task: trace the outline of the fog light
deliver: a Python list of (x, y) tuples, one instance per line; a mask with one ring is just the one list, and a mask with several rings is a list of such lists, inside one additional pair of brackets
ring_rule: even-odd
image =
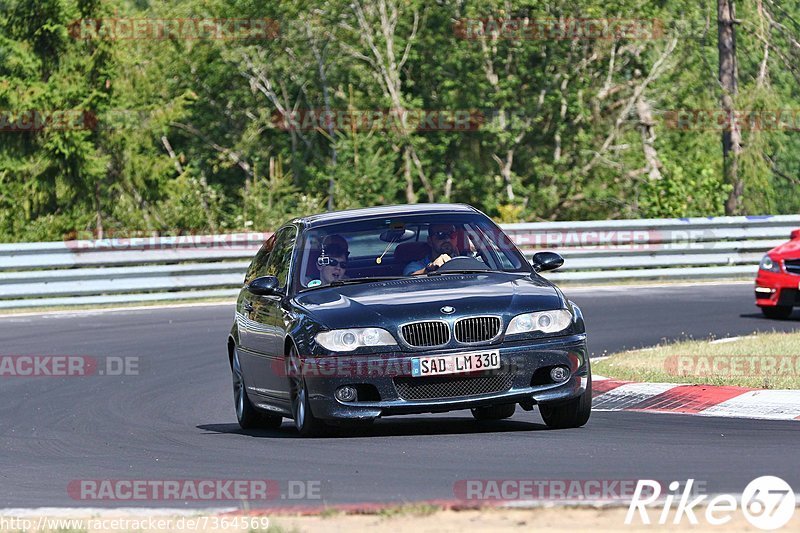
[(343, 386), (338, 389), (335, 393), (336, 399), (343, 402), (351, 402), (357, 400), (357, 391), (355, 387), (349, 386)]
[(566, 367), (558, 366), (551, 369), (550, 374), (551, 379), (555, 382), (558, 383), (565, 381), (569, 378), (570, 372)]

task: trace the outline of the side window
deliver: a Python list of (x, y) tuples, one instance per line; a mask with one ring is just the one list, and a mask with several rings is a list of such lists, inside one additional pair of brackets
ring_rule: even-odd
[(293, 226), (282, 229), (276, 235), (275, 245), (267, 263), (265, 271), (262, 275), (269, 275), (277, 277), (281, 287), (286, 287), (289, 274), (291, 259), (294, 248), (297, 230)]
[(527, 269), (527, 263), (521, 263), (519, 257), (513, 253), (515, 246), (508, 236), (502, 230), (489, 227), (477, 229), (482, 232), (488, 247), (493, 251), (493, 255), (499, 260), (501, 267), (505, 270), (514, 270)]
[(275, 234), (271, 235), (259, 250), (252, 261), (247, 271), (244, 282), (246, 284), (258, 277), (263, 276), (266, 269), (267, 262), (275, 244)]

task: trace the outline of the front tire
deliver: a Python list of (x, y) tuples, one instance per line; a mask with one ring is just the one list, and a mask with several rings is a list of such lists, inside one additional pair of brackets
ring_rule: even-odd
[(231, 364), (235, 407), (238, 423), (241, 428), (246, 430), (259, 428), (268, 429), (275, 429), (281, 426), (282, 420), (282, 416), (269, 414), (262, 411), (255, 407), (249, 399), (247, 393), (237, 349), (234, 348)]
[(498, 405), (486, 407), (475, 408), (471, 409), (472, 416), (479, 421), (493, 421), (505, 419), (512, 417), (516, 409), (516, 404), (506, 404), (502, 405)]
[(540, 404), (540, 413), (546, 425), (551, 428), (556, 429), (563, 429), (580, 427), (586, 424), (591, 414), (592, 395), (591, 376), (589, 376), (585, 392), (580, 396), (569, 401), (552, 405), (544, 404)]
[(308, 390), (302, 372), (302, 368), (296, 351), (293, 346), (290, 350), (287, 361), (290, 384), (291, 406), (295, 426), (299, 434), (304, 437), (322, 436), (327, 431), (327, 426), (322, 420), (315, 417), (312, 411), (308, 395)]
[(780, 305), (772, 307), (761, 307), (762, 312), (765, 317), (772, 319), (779, 319), (783, 320), (788, 319), (791, 315), (793, 310), (793, 306), (785, 306)]

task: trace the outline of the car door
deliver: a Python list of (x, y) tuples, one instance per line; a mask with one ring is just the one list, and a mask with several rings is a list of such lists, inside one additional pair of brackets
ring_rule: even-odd
[(250, 354), (256, 341), (259, 329), (257, 324), (252, 324), (253, 314), (253, 296), (247, 289), (247, 285), (253, 280), (266, 274), (269, 257), (275, 245), (275, 234), (273, 233), (261, 247), (251, 263), (244, 278), (244, 286), (239, 295), (236, 305), (236, 324), (239, 334), (239, 359), (245, 374), (246, 385), (257, 387), (254, 370), (256, 363)]
[[(246, 331), (242, 345), (245, 349), (247, 362), (242, 361), (244, 373), (251, 377), (247, 390), (270, 399), (288, 400), (288, 389), (284, 368), (284, 353), (283, 344), (286, 332), (285, 313), (283, 306), (284, 297), (277, 295), (255, 295), (246, 289), (242, 291), (241, 305), (247, 316)], [(257, 270), (255, 277), (268, 276), (276, 276), (284, 295), (288, 289), (289, 277), (297, 232), (295, 226), (287, 226), (276, 233), (274, 246), (263, 268)]]

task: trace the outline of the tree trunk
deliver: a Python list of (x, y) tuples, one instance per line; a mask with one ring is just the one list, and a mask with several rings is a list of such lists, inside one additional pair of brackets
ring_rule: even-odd
[(739, 173), (739, 157), (741, 153), (741, 133), (735, 120), (734, 99), (737, 93), (738, 85), (738, 71), (736, 53), (735, 28), (736, 22), (734, 0), (718, 0), (718, 39), (719, 61), (719, 79), (723, 92), (721, 102), (722, 108), (729, 120), (728, 126), (722, 133), (723, 165), (725, 182), (731, 185), (732, 189), (725, 204), (725, 215), (735, 215), (740, 214), (744, 185)]
[(637, 101), (636, 108), (639, 120), (640, 133), (642, 140), (642, 146), (646, 164), (646, 171), (650, 180), (659, 180), (663, 178), (659, 168), (663, 167), (654, 144), (656, 135), (654, 127), (655, 123), (653, 118), (652, 109), (648, 101), (643, 96)]
[[(395, 33), (400, 11), (401, 2), (395, 1), (378, 0), (377, 2), (353, 1), (350, 6), (356, 17), (361, 41), (370, 50), (371, 58), (345, 44), (345, 49), (353, 56), (369, 65), (379, 80), (385, 96), (391, 101), (392, 111), (400, 117), (406, 116), (408, 109), (403, 101), (403, 68), (409, 57), (411, 46), (415, 39), (419, 22), (419, 14), (414, 10), (414, 20), (411, 32), (407, 38), (405, 47), (398, 61), (395, 46)], [(429, 202), (435, 202), (435, 190), (416, 151), (411, 138), (412, 134), (403, 127), (399, 131), (403, 146), (406, 183), (406, 196), (408, 203), (416, 203), (417, 195), (413, 188), (413, 178), (411, 172), (412, 163), (421, 181)]]
[(104, 239), (104, 229), (102, 216), (101, 211), (100, 186), (99, 182), (95, 182), (95, 187), (94, 194), (95, 198), (96, 220), (96, 228), (95, 233), (98, 239)]
[(515, 195), (513, 191), (512, 180), (512, 168), (514, 153), (514, 149), (508, 149), (504, 160), (493, 153), (492, 156), (500, 168), (500, 173), (504, 181), (506, 189), (506, 195), (509, 202), (513, 203), (515, 199)]
[(411, 165), (412, 165), (410, 153), (410, 146), (406, 146), (403, 151), (404, 169), (404, 173), (406, 184), (406, 200), (408, 204), (413, 204), (417, 203), (417, 196), (414, 189), (413, 179), (411, 173)]
[[(330, 97), (328, 88), (323, 55), (314, 39), (310, 26), (306, 22), (306, 33), (310, 40), (313, 53), (317, 62), (318, 70), (323, 93), (323, 99), (326, 116), (331, 117)], [(337, 161), (336, 138), (334, 128), (333, 120), (329, 120), (327, 129), (330, 139), (332, 170), (329, 179), (328, 188), (327, 211), (334, 211), (335, 178), (334, 177), (337, 165)]]

